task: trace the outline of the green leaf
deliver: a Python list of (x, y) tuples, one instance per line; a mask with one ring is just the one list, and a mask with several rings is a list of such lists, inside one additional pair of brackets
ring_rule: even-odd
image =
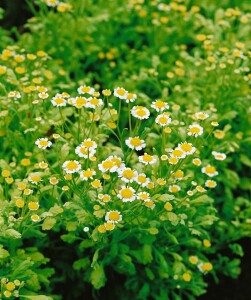
[(0, 247), (0, 259), (4, 259), (10, 255), (8, 251), (4, 249), (3, 248), (2, 244)]
[(44, 221), (42, 225), (42, 230), (50, 230), (56, 223), (56, 219), (52, 217), (47, 217)]
[(21, 233), (13, 229), (7, 229), (5, 232), (5, 236), (10, 238), (17, 239), (21, 238)]
[(73, 267), (76, 270), (85, 270), (89, 267), (91, 263), (89, 257), (85, 257), (85, 258), (80, 259), (74, 262)]
[(95, 289), (99, 289), (103, 287), (105, 285), (106, 279), (106, 278), (103, 266), (102, 265), (98, 265), (95, 269), (93, 269), (90, 276), (90, 280), (92, 284)]
[(240, 161), (245, 165), (249, 167), (251, 167), (251, 161), (249, 157), (247, 155), (241, 154), (240, 157)]
[(79, 247), (81, 250), (84, 249), (93, 247), (95, 244), (95, 242), (91, 240), (87, 239), (85, 240), (84, 240), (80, 243)]
[(78, 223), (79, 222), (67, 222), (66, 225), (66, 230), (69, 231), (75, 231), (77, 229)]
[(28, 295), (19, 295), (19, 297), (21, 297), (32, 300), (53, 300), (53, 298), (49, 296), (41, 295), (34, 295), (36, 296)]
[(178, 224), (179, 220), (178, 216), (174, 213), (172, 212), (168, 212), (167, 215), (168, 219), (171, 223), (172, 225), (176, 226)]

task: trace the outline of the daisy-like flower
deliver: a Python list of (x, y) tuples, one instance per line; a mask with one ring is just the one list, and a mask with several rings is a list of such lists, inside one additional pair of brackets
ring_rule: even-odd
[(200, 166), (202, 163), (200, 159), (198, 158), (194, 158), (192, 161), (193, 164), (197, 166)]
[(150, 201), (150, 194), (146, 192), (139, 192), (137, 195), (137, 199), (145, 201)]
[(124, 202), (131, 202), (135, 200), (136, 199), (135, 190), (131, 187), (122, 186), (117, 195), (118, 199), (119, 198)]
[(80, 171), (80, 178), (83, 180), (87, 181), (89, 179), (93, 179), (93, 176), (97, 175), (96, 174), (95, 170), (90, 168), (89, 168), (86, 170)]
[(184, 172), (181, 170), (177, 170), (174, 174), (175, 178), (178, 180), (182, 180), (184, 176)]
[(88, 139), (84, 139), (84, 140), (81, 144), (82, 146), (87, 148), (90, 149), (96, 149), (97, 147), (97, 143), (89, 138)]
[(155, 205), (153, 201), (145, 201), (144, 204), (145, 206), (151, 209), (154, 209), (156, 205)]
[(148, 119), (150, 115), (150, 112), (146, 107), (142, 106), (134, 106), (131, 110), (131, 112), (132, 116), (133, 116), (138, 119), (142, 120), (144, 119)]
[(198, 266), (198, 268), (201, 272), (205, 273), (212, 270), (213, 268), (212, 264), (208, 262), (204, 263), (200, 263)]
[(187, 155), (192, 155), (196, 150), (196, 149), (191, 143), (185, 142), (184, 143), (180, 143), (178, 144), (178, 148), (179, 148)]
[(111, 200), (111, 196), (108, 194), (99, 194), (99, 199), (106, 203), (110, 201)]
[(132, 182), (135, 180), (135, 179), (137, 175), (137, 171), (133, 170), (130, 168), (124, 168), (119, 170), (118, 175), (122, 181), (127, 182), (125, 183)]
[(156, 157), (154, 156), (152, 156), (146, 153), (143, 154), (145, 155), (139, 156), (139, 161), (144, 164), (146, 165), (150, 165), (156, 163), (157, 161)]
[(163, 178), (158, 178), (156, 181), (157, 184), (162, 186), (166, 184), (166, 180)]
[(226, 158), (226, 154), (214, 151), (213, 150), (212, 154), (216, 160), (225, 160)]
[(205, 182), (205, 186), (209, 188), (215, 188), (217, 185), (216, 181), (212, 180), (208, 180)]
[(184, 151), (179, 147), (175, 148), (175, 149), (171, 151), (170, 156), (173, 157), (180, 159), (185, 158), (186, 155)]
[(100, 180), (96, 179), (95, 180), (91, 182), (92, 187), (98, 189), (102, 187), (102, 184)]
[(156, 123), (163, 127), (167, 126), (168, 125), (172, 122), (172, 120), (169, 116), (169, 115), (170, 114), (165, 112), (157, 116), (157, 118), (155, 120)]
[(202, 168), (202, 173), (204, 173), (209, 176), (212, 177), (216, 176), (217, 174), (218, 176), (218, 173), (216, 169), (214, 169), (216, 168), (210, 165), (206, 165), (208, 166)]
[(26, 189), (28, 188), (24, 189), (24, 195), (26, 195), (27, 196), (32, 194), (33, 192), (33, 190), (31, 189)]
[(87, 94), (92, 95), (94, 91), (94, 88), (89, 86), (83, 86), (81, 85), (77, 90), (79, 94)]
[(189, 126), (188, 130), (188, 134), (189, 136), (193, 136), (197, 137), (203, 134), (203, 127), (199, 126), (201, 125), (195, 124), (193, 124)]
[(92, 97), (88, 98), (88, 100), (87, 107), (95, 109), (96, 107), (100, 107), (101, 106), (104, 104), (102, 99), (100, 99), (93, 97)]
[(117, 171), (118, 167), (114, 161), (109, 157), (107, 159), (103, 161), (99, 164), (98, 165), (99, 170), (104, 173), (108, 171), (113, 173), (113, 172)]
[(76, 147), (75, 152), (79, 157), (83, 157), (87, 159), (93, 157), (95, 155), (96, 151), (96, 149), (94, 148), (89, 148), (82, 145), (84, 143), (80, 144), (80, 145)]
[(42, 161), (38, 163), (39, 168), (44, 169), (46, 169), (48, 167), (48, 163), (47, 163), (43, 161)]
[(67, 102), (66, 101), (60, 94), (55, 94), (57, 95), (53, 97), (51, 101), (51, 102), (53, 105), (54, 106), (58, 107), (62, 107), (66, 106)]
[(42, 180), (40, 176), (35, 175), (31, 175), (28, 177), (28, 181), (36, 185)]
[(47, 139), (49, 138), (41, 138), (37, 139), (35, 143), (38, 147), (38, 148), (46, 150), (44, 149), (46, 149), (50, 147), (51, 147), (52, 143), (52, 142)]
[(122, 221), (122, 216), (120, 212), (116, 210), (112, 210), (108, 212), (107, 212), (105, 216), (105, 220), (108, 222), (117, 223), (121, 221)]
[(170, 157), (168, 160), (168, 162), (172, 165), (176, 165), (179, 161), (179, 159), (175, 157)]
[(38, 95), (39, 98), (42, 99), (47, 99), (49, 96), (49, 94), (45, 92), (40, 92)]
[(171, 203), (170, 202), (166, 202), (164, 206), (164, 209), (168, 211), (172, 211), (173, 209), (173, 207)]
[(137, 95), (133, 93), (129, 93), (129, 91), (126, 95), (125, 99), (127, 103), (133, 102), (137, 99)]
[(208, 118), (210, 116), (206, 113), (202, 112), (196, 112), (195, 114), (195, 118), (198, 120), (204, 120)]
[(102, 94), (107, 97), (111, 95), (111, 91), (108, 89), (104, 89), (106, 90), (102, 90)]
[(21, 98), (21, 95), (19, 91), (11, 91), (8, 93), (8, 97), (13, 98), (14, 98), (14, 100)]
[(31, 214), (31, 220), (34, 222), (39, 222), (41, 219), (40, 218), (37, 214), (33, 214), (32, 216)]
[(50, 184), (55, 185), (57, 185), (59, 181), (57, 177), (53, 176), (54, 177), (50, 177), (49, 180)]
[(74, 98), (69, 98), (68, 101), (69, 104), (72, 105), (77, 108), (80, 109), (83, 107), (88, 107), (88, 99), (84, 97), (80, 96), (78, 96)]
[(165, 102), (161, 100), (157, 100), (153, 102), (152, 101), (151, 107), (155, 109), (157, 112), (161, 112), (167, 109), (169, 109), (169, 107), (168, 103)]
[(180, 186), (176, 185), (170, 185), (168, 190), (170, 191), (168, 192), (175, 193), (176, 193), (180, 191)]
[(142, 173), (138, 174), (135, 178), (135, 182), (136, 182), (143, 187), (145, 187), (150, 183), (150, 179), (146, 177), (146, 174)]
[(29, 210), (34, 211), (38, 210), (39, 208), (39, 203), (38, 202), (34, 202), (32, 201), (28, 203), (28, 206)]
[(81, 168), (81, 164), (76, 160), (67, 160), (69, 161), (65, 161), (62, 166), (64, 170), (67, 174), (71, 174), (74, 173), (79, 172)]
[(205, 190), (202, 186), (198, 185), (197, 187), (196, 185), (196, 189), (197, 191), (203, 193), (201, 192), (206, 192), (206, 188)]
[(125, 142), (128, 147), (132, 149), (136, 149), (134, 150), (139, 151), (146, 147), (145, 141), (140, 139), (138, 136), (136, 137), (129, 137)]
[(118, 87), (114, 89), (114, 96), (120, 99), (126, 99), (127, 94), (128, 92), (123, 88)]
[(169, 11), (170, 10), (170, 6), (166, 4), (162, 3), (159, 3), (158, 5), (158, 9), (164, 11)]

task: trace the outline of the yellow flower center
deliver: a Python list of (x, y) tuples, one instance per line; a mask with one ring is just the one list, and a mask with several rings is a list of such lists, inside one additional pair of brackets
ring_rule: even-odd
[(193, 127), (188, 130), (193, 134), (196, 134), (200, 133), (200, 128), (196, 127)]
[(176, 149), (172, 151), (172, 156), (179, 157), (180, 157), (185, 153), (183, 151), (179, 149)]
[(122, 174), (122, 176), (128, 179), (130, 179), (134, 178), (135, 175), (133, 171), (131, 170), (124, 170)]
[(210, 174), (214, 174), (216, 171), (215, 167), (211, 166), (207, 166), (205, 169), (205, 172)]
[(72, 161), (70, 163), (69, 161), (66, 165), (66, 168), (69, 170), (74, 170), (78, 168), (78, 164), (76, 162)]
[(126, 92), (125, 91), (124, 89), (119, 89), (116, 91), (118, 95), (123, 96), (124, 96)]
[(44, 140), (40, 140), (39, 142), (40, 146), (44, 147), (48, 146), (48, 141)]
[(110, 212), (108, 217), (110, 217), (108, 218), (112, 221), (118, 221), (120, 218), (120, 214), (118, 212), (114, 211), (112, 212)]
[(154, 105), (158, 108), (165, 108), (165, 103), (163, 101), (157, 100)]
[(126, 189), (121, 190), (120, 195), (121, 193), (122, 198), (131, 198), (133, 196), (133, 192), (128, 188), (124, 188)]
[(183, 151), (188, 152), (190, 152), (192, 150), (192, 146), (190, 144), (186, 143), (182, 144), (180, 147)]
[(142, 144), (140, 138), (136, 137), (132, 138), (130, 141), (131, 145), (137, 147), (135, 146), (140, 146)]
[(102, 164), (105, 169), (110, 169), (114, 166), (114, 162), (113, 162), (109, 160), (108, 161), (104, 161)]
[(141, 183), (145, 183), (146, 181), (146, 177), (142, 175), (139, 175), (138, 177), (138, 181)]
[(153, 157), (152, 156), (148, 154), (144, 154), (143, 156), (143, 160), (147, 162), (151, 162), (153, 159)]
[(58, 98), (54, 99), (54, 102), (57, 104), (63, 104), (64, 103), (64, 99), (62, 98)]

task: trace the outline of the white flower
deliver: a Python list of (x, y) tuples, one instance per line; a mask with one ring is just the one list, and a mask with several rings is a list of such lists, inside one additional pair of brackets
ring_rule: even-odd
[(137, 95), (136, 94), (127, 92), (125, 99), (127, 103), (133, 102), (137, 99)]
[(184, 143), (180, 143), (178, 144), (178, 148), (179, 148), (187, 155), (192, 155), (196, 150), (196, 149), (191, 143), (185, 142)]
[(135, 183), (136, 182), (143, 187), (145, 187), (149, 184), (147, 183), (150, 183), (150, 179), (146, 177), (147, 176), (143, 173), (141, 173), (137, 175), (135, 179)]
[(172, 150), (170, 154), (172, 158), (173, 157), (178, 158), (178, 159), (185, 158), (186, 154), (180, 147), (175, 148), (174, 150)]
[(155, 120), (156, 123), (163, 127), (169, 125), (172, 121), (173, 120), (169, 117), (169, 113), (165, 113), (165, 112), (162, 114), (158, 115), (156, 119)]
[(62, 107), (66, 106), (67, 102), (66, 101), (60, 94), (55, 94), (57, 95), (53, 97), (51, 101), (51, 102), (53, 105), (54, 106), (58, 107)]
[(83, 230), (85, 232), (89, 232), (90, 228), (89, 230), (89, 227), (84, 227)]
[(169, 109), (169, 107), (168, 103), (165, 102), (161, 100), (157, 100), (153, 102), (152, 101), (151, 107), (155, 109), (157, 112), (161, 112), (167, 109)]
[(202, 112), (196, 112), (195, 114), (195, 118), (198, 120), (204, 120), (208, 118), (210, 116), (206, 113)]
[(114, 96), (120, 99), (126, 99), (127, 94), (128, 92), (123, 88), (118, 87), (114, 89)]
[(84, 139), (84, 140), (81, 144), (81, 146), (85, 147), (89, 149), (96, 149), (97, 147), (97, 143), (89, 138), (88, 139)]
[(51, 147), (52, 143), (52, 142), (47, 139), (49, 138), (41, 138), (37, 139), (35, 143), (38, 147), (38, 148), (43, 149), (45, 149)]
[(146, 145), (143, 139), (142, 141), (138, 136), (136, 137), (129, 137), (125, 142), (128, 147), (132, 149), (136, 149), (134, 150), (139, 151), (146, 147)]
[(96, 149), (94, 148), (90, 148), (86, 147), (81, 144), (82, 145), (77, 146), (75, 150), (75, 152), (79, 157), (83, 157), (86, 158), (86, 159), (94, 156), (96, 152)]
[(86, 106), (87, 107), (95, 109), (97, 107), (99, 107), (103, 105), (104, 104), (102, 100), (103, 99), (99, 99), (94, 97), (90, 97), (89, 99), (88, 97), (88, 102)]
[(80, 96), (78, 96), (74, 98), (69, 98), (68, 101), (69, 104), (72, 105), (77, 108), (80, 109), (83, 107), (86, 107), (87, 109), (88, 105), (88, 99), (84, 97)]
[(135, 200), (136, 199), (135, 190), (131, 187), (122, 186), (117, 195), (117, 197), (121, 199), (124, 202), (131, 202)]
[(154, 156), (152, 156), (146, 153), (143, 154), (145, 155), (139, 156), (139, 161), (144, 164), (146, 165), (150, 165), (156, 163), (157, 161), (156, 157)]
[(74, 160), (68, 160), (70, 161), (65, 161), (62, 166), (64, 170), (67, 174), (71, 174), (74, 173), (79, 172), (81, 168), (81, 164), (78, 161)]
[(131, 110), (131, 112), (132, 116), (133, 116), (138, 119), (142, 120), (144, 119), (148, 119), (150, 115), (150, 112), (146, 107), (142, 106), (134, 106)]
[(216, 168), (210, 165), (206, 165), (208, 166), (202, 168), (202, 173), (204, 173), (210, 177), (214, 177), (214, 176), (218, 175), (218, 173), (216, 169), (214, 169)]
[(199, 126), (201, 125), (195, 124), (193, 124), (189, 126), (188, 130), (188, 134), (189, 136), (193, 136), (197, 137), (203, 134), (203, 127)]
[(212, 154), (216, 160), (225, 160), (227, 156), (226, 155), (226, 154), (214, 151), (213, 150)]
[(118, 175), (122, 181), (127, 182), (125, 183), (133, 182), (135, 178), (137, 175), (137, 171), (133, 170), (130, 168), (125, 168), (118, 170)]
[(87, 181), (89, 179), (93, 179), (93, 177), (94, 175), (95, 177), (96, 173), (94, 169), (87, 168), (89, 169), (80, 171), (80, 178), (83, 180)]
[(137, 195), (137, 199), (145, 201), (150, 201), (150, 194), (146, 192), (139, 192)]
[(108, 222), (117, 223), (121, 221), (122, 221), (122, 216), (120, 212), (116, 210), (112, 210), (108, 212), (107, 212), (105, 216), (105, 220)]
[(176, 193), (180, 191), (180, 186), (176, 185), (170, 185), (168, 190), (170, 191), (168, 192), (175, 193)]
[(94, 88), (89, 86), (83, 86), (81, 85), (77, 90), (79, 94), (88, 94), (92, 95), (94, 92)]

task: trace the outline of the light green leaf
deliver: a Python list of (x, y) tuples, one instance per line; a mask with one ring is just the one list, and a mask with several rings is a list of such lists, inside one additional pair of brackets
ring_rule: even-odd
[(99, 289), (103, 287), (105, 285), (106, 279), (106, 278), (103, 266), (102, 265), (98, 265), (95, 269), (93, 269), (90, 276), (90, 280), (95, 289)]
[(44, 221), (42, 225), (42, 230), (50, 230), (56, 223), (56, 219), (52, 217), (47, 217)]

